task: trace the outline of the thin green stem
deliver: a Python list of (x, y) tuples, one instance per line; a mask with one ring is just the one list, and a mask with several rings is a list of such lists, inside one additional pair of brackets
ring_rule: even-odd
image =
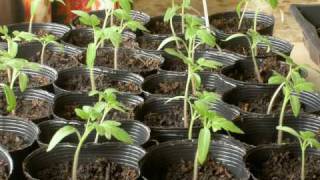
[(185, 29), (184, 31), (185, 27), (185, 21), (184, 16), (185, 12), (185, 8), (183, 5), (182, 7), (181, 11), (182, 9), (181, 14), (181, 31), (183, 35), (185, 31)]
[(28, 32), (31, 33), (32, 33), (32, 24), (34, 19), (34, 15), (31, 15), (30, 19), (29, 24)]
[(254, 19), (254, 29), (255, 33), (257, 29), (257, 19), (259, 11), (259, 9), (256, 9)]
[(190, 124), (188, 132), (188, 140), (191, 140), (192, 138), (193, 126), (196, 119), (195, 115), (192, 115), (191, 118)]
[[(104, 110), (104, 113), (101, 119), (100, 120), (99, 124), (101, 124), (105, 119), (110, 110), (111, 109), (107, 108)], [(98, 143), (99, 135), (100, 134), (96, 133), (96, 137), (95, 138), (94, 143)]]
[(246, 2), (242, 13), (241, 16), (238, 26), (238, 30), (240, 30), (244, 17), (246, 10), (247, 10), (248, 2)]
[[(183, 119), (184, 123), (184, 127), (187, 128), (188, 128), (188, 103), (189, 89), (191, 78), (191, 76), (189, 72), (188, 75), (185, 89), (184, 100), (184, 117)], [(188, 67), (189, 70), (191, 68), (189, 64)]]
[(210, 30), (210, 26), (209, 19), (208, 11), (207, 0), (202, 0), (203, 4), (204, 15), (205, 19), (206, 28), (209, 30)]
[(42, 46), (41, 55), (41, 60), (40, 61), (42, 66), (44, 63), (44, 57), (45, 51), (47, 44), (48, 43), (44, 43)]
[(259, 83), (263, 83), (262, 77), (261, 77), (259, 69), (256, 58), (256, 52), (255, 54), (256, 49), (255, 51), (256, 48), (251, 48), (252, 59), (254, 64), (254, 68), (257, 79)]
[(117, 70), (118, 68), (118, 47), (115, 47), (114, 50), (114, 69)]
[(301, 175), (301, 180), (304, 180), (305, 178), (305, 152), (306, 148), (304, 147), (302, 148), (301, 149), (302, 156), (301, 163), (301, 172), (300, 177)]
[(96, 85), (95, 80), (93, 67), (91, 68), (90, 69), (90, 78), (91, 86), (91, 90), (94, 91), (96, 90)]
[[(281, 110), (280, 116), (279, 119), (279, 126), (282, 127), (283, 125), (284, 117), (286, 106), (289, 100), (287, 96), (285, 96)], [(282, 130), (278, 130), (278, 135), (277, 144), (281, 145), (282, 144), (283, 134)]]
[(283, 87), (285, 84), (285, 82), (284, 82), (281, 84), (280, 85), (275, 92), (272, 97), (268, 107), (267, 114), (271, 114), (272, 108), (274, 103), (276, 99), (276, 98), (281, 91)]
[(197, 180), (198, 178), (198, 151), (196, 151), (194, 161), (193, 176), (193, 180)]
[[(170, 20), (170, 26), (172, 33), (173, 36), (176, 37), (177, 37), (174, 29), (172, 17)], [(178, 40), (176, 39), (175, 41), (177, 49), (180, 49), (180, 46)]]

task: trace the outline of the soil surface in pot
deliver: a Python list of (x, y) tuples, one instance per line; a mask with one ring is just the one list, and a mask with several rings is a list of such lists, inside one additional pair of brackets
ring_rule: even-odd
[[(225, 33), (229, 34), (233, 34), (238, 32), (245, 33), (251, 28), (253, 27), (253, 19), (243, 18), (243, 20), (240, 29), (238, 28), (239, 22), (240, 20), (238, 16), (230, 17), (224, 17), (220, 16), (222, 17), (212, 19), (210, 22), (214, 27), (218, 29), (223, 31)], [(257, 31), (259, 31), (267, 27), (266, 26), (266, 25), (262, 23), (257, 22)]]
[[(76, 56), (72, 56), (65, 53), (63, 53), (63, 49), (62, 47), (61, 52), (55, 52), (48, 50), (45, 51), (44, 58), (44, 64), (49, 66), (57, 70), (58, 71), (68, 69), (74, 67), (80, 66), (80, 61), (83, 57), (82, 58), (82, 54), (80, 54)], [(41, 63), (41, 52), (38, 52), (36, 56), (32, 57), (30, 60), (33, 62)]]
[(3, 180), (7, 180), (9, 175), (9, 172), (8, 165), (5, 161), (1, 160), (0, 161), (0, 179)]
[[(134, 54), (130, 51), (119, 51), (118, 54), (118, 69), (133, 72), (140, 73), (149, 72), (160, 68), (160, 61), (157, 59), (155, 59), (151, 56), (142, 55), (138, 54)], [(114, 68), (114, 52), (106, 49), (99, 49), (97, 53), (96, 64), (94, 65), (99, 66), (111, 68)]]
[[(74, 110), (77, 108), (82, 108), (80, 107), (84, 106), (76, 103), (73, 104), (69, 104), (62, 106), (58, 113), (55, 114), (58, 115), (58, 116), (68, 120), (76, 120), (83, 121), (82, 119), (77, 116)], [(135, 112), (134, 114), (134, 109), (133, 105), (132, 107), (125, 106), (129, 108), (128, 109), (126, 112), (122, 112), (115, 110), (111, 110), (108, 114), (106, 118), (108, 119), (117, 120), (134, 120)], [(91, 106), (95, 104), (93, 103), (92, 103)]]
[[(74, 22), (75, 26), (77, 29), (82, 28), (92, 28), (86, 25), (82, 24), (81, 23), (79, 20), (80, 19), (76, 19)], [(121, 22), (119, 21), (121, 20), (117, 20), (116, 16), (113, 21), (113, 25), (115, 25), (119, 26)], [(98, 17), (99, 21), (100, 19), (100, 25), (98, 26), (102, 27), (104, 22), (104, 18), (102, 18)], [(105, 27), (110, 27), (111, 25), (110, 20), (111, 19), (107, 20), (107, 26)]]
[[(274, 57), (268, 57), (265, 59), (263, 61), (259, 66), (259, 69), (261, 77), (263, 81), (263, 83), (268, 83), (268, 79), (273, 75), (273, 71), (275, 71), (283, 75), (285, 77), (289, 70), (288, 66), (283, 63), (273, 56)], [(239, 69), (234, 68), (233, 71), (231, 71), (225, 74), (227, 76), (233, 79), (240, 81), (252, 83), (258, 83), (258, 81), (254, 72), (254, 70), (249, 72), (249, 74), (247, 70)]]
[[(285, 152), (283, 153), (273, 153), (271, 157), (265, 162), (262, 165), (261, 174), (258, 175), (261, 177), (256, 177), (262, 179), (260, 180), (281, 179), (300, 180), (301, 164), (301, 157), (298, 157), (289, 152)], [(315, 156), (310, 155), (308, 156), (307, 154), (306, 159), (306, 175), (305, 179), (308, 180), (316, 179), (320, 179), (320, 168), (319, 164), (320, 162), (320, 158)]]
[[(50, 83), (50, 79), (46, 77), (39, 75), (32, 75), (28, 74), (29, 80), (28, 84), (28, 88), (34, 88), (42, 86), (46, 86), (47, 85)], [(6, 72), (0, 72), (0, 82), (3, 83), (8, 84), (8, 77)], [(16, 87), (20, 86), (18, 85), (18, 81), (15, 82), (15, 87)]]
[[(80, 163), (77, 169), (77, 179), (80, 180), (107, 180), (105, 179), (112, 180), (135, 180), (138, 176), (138, 172), (134, 168), (120, 164), (115, 163), (104, 158), (100, 158), (92, 162)], [(72, 168), (72, 161), (62, 163), (58, 163), (54, 164), (48, 168), (42, 170), (37, 173), (37, 178), (41, 179), (50, 180), (71, 180)]]
[[(28, 100), (28, 99), (17, 98), (17, 104), (14, 116), (30, 120), (43, 119), (41, 118), (49, 117), (51, 114), (51, 105), (47, 102), (37, 99)], [(7, 105), (5, 98), (6, 97), (0, 97), (0, 115), (7, 115), (11, 116), (13, 114), (8, 113), (6, 109)]]
[(4, 132), (0, 132), (0, 144), (5, 146), (8, 150), (9, 151), (14, 151), (22, 149), (27, 145), (26, 139), (24, 139), (24, 137), (18, 135), (14, 132), (6, 132), (2, 131)]
[[(176, 59), (170, 59), (172, 60), (165, 61), (161, 68), (164, 70), (170, 71), (181, 72), (186, 72), (187, 70), (187, 65), (182, 62), (182, 60)], [(212, 68), (203, 68), (205, 69), (201, 72), (208, 72), (219, 73), (221, 68), (214, 69)]]
[[(157, 21), (152, 24), (147, 25), (147, 29), (149, 30), (151, 34), (172, 34), (171, 28), (169, 23), (166, 23), (161, 20), (162, 21)], [(176, 34), (181, 34), (182, 32), (181, 23), (179, 22), (173, 22), (174, 29)]]
[[(235, 44), (233, 43), (229, 45), (227, 44), (222, 44), (221, 47), (223, 49), (229, 50), (229, 51), (244, 55), (250, 57), (251, 57), (251, 50), (249, 46), (241, 43)], [(279, 58), (279, 56), (271, 51), (267, 52), (267, 48), (262, 47), (258, 47), (257, 56), (258, 57), (268, 57), (270, 56)]]
[[(121, 92), (139, 93), (140, 89), (139, 85), (135, 84), (132, 82), (126, 82), (112, 79), (107, 76), (103, 75), (105, 74), (101, 74), (99, 75), (95, 75), (96, 88), (101, 91), (106, 89), (107, 88), (114, 88)], [(77, 74), (66, 80), (64, 80), (60, 86), (64, 89), (70, 91), (76, 91), (87, 92), (91, 90), (91, 85), (89, 76), (85, 74)]]
[[(199, 167), (198, 170), (198, 179), (201, 180), (234, 180), (237, 179), (233, 177), (233, 176), (225, 166), (215, 161), (211, 158), (206, 161), (204, 165)], [(177, 180), (188, 179), (192, 179), (193, 175), (193, 166), (194, 162), (192, 161), (185, 161), (181, 160), (180, 162), (176, 164), (172, 164), (172, 165), (168, 167), (168, 171), (165, 178), (167, 180)]]

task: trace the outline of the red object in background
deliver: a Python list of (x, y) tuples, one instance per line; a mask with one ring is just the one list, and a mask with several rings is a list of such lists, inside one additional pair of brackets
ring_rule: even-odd
[[(49, 0), (42, 0), (44, 1), (40, 1), (40, 3), (38, 6), (38, 8), (35, 14), (34, 21), (35, 22), (50, 22), (51, 20), (51, 4)], [(23, 0), (24, 14), (24, 19), (25, 21), (29, 21), (31, 12), (31, 2), (35, 0)]]

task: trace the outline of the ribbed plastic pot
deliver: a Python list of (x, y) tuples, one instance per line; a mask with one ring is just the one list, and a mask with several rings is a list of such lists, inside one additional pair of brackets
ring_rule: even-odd
[[(164, 60), (161, 56), (152, 54), (139, 50), (133, 49), (119, 48), (118, 51), (118, 70), (123, 71), (131, 72), (134, 73), (139, 74), (144, 77), (148, 76), (149, 75), (154, 74), (159, 70), (161, 65), (164, 61)], [(99, 48), (97, 52), (97, 57), (96, 62), (95, 66), (109, 71), (114, 69), (113, 68), (114, 50), (113, 48)], [(85, 58), (83, 58), (81, 63), (85, 65)], [(113, 63), (106, 64), (105, 62), (111, 61)], [(126, 61), (122, 64), (121, 66), (121, 61)], [(152, 67), (149, 66), (149, 64), (152, 64)]]
[[(195, 59), (204, 58), (207, 60), (212, 60), (218, 62), (222, 64), (221, 68), (225, 66), (229, 66), (240, 60), (246, 59), (242, 56), (237, 55), (237, 54), (219, 51), (214, 51), (210, 50), (212, 51), (196, 51), (195, 54)], [(182, 70), (175, 67), (180, 66), (185, 66), (186, 71), (187, 70), (187, 66), (179, 59), (178, 58), (173, 56), (166, 53), (164, 53), (163, 56), (165, 60), (161, 67), (160, 72), (163, 73), (172, 72), (170, 71), (185, 73), (185, 71), (180, 71)], [(207, 71), (209, 70), (204, 70)]]
[[(168, 94), (155, 94), (155, 90), (158, 88), (160, 83), (171, 82), (169, 83), (182, 82), (186, 82), (187, 78), (188, 77), (184, 74), (172, 72), (170, 73), (164, 73), (156, 74), (146, 77), (144, 82), (142, 86), (143, 92), (145, 97), (149, 98), (154, 97), (170, 97), (170, 95)], [(209, 91), (215, 90), (216, 93), (222, 94), (227, 91), (235, 87), (235, 85), (226, 83), (222, 81), (219, 75), (211, 73), (200, 73), (200, 75), (202, 82), (203, 88)]]
[[(143, 12), (134, 10), (131, 10), (130, 13), (131, 19), (137, 21), (143, 24), (143, 25), (147, 24), (150, 20), (150, 16), (147, 14)], [(105, 17), (105, 10), (98, 10), (96, 11), (90, 11), (89, 14), (94, 15), (95, 15), (99, 18), (104, 19)], [(79, 17), (77, 17), (72, 21), (72, 25), (75, 27), (77, 27), (78, 24), (79, 26)]]
[[(172, 112), (177, 107), (183, 107), (183, 100), (174, 100), (167, 102), (170, 98), (149, 98), (142, 106), (142, 107), (137, 110), (136, 115), (136, 119), (140, 120), (148, 126), (150, 127), (151, 131), (151, 140), (153, 141), (162, 142), (174, 140), (187, 139), (188, 137), (188, 129), (183, 127), (171, 127), (165, 126), (161, 127), (152, 125), (145, 120), (145, 116), (149, 114), (166, 114)], [(240, 113), (235, 109), (224, 103), (220, 101), (216, 101), (218, 102), (211, 104), (211, 109), (215, 111), (225, 118), (230, 120), (234, 120), (239, 117)], [(193, 138), (197, 138), (200, 129), (196, 126), (193, 130)], [(179, 121), (179, 119), (173, 119), (173, 121)]]
[[(289, 42), (285, 40), (276, 37), (270, 36), (265, 36), (269, 39), (271, 46), (271, 52), (269, 53), (260, 54), (256, 57), (260, 58), (264, 58), (271, 55), (277, 55), (276, 52), (279, 52), (286, 55), (290, 56), (291, 53), (293, 49), (293, 45)], [(250, 49), (250, 46), (248, 40), (247, 41), (246, 37), (239, 37), (228, 41), (219, 41), (218, 43), (221, 48), (225, 50), (223, 51), (232, 51), (232, 49), (238, 47), (238, 48), (245, 47), (246, 49)], [(256, 46), (260, 49), (264, 49), (267, 50), (267, 45), (262, 43), (260, 43)], [(250, 56), (251, 58), (251, 54), (248, 55), (244, 53), (241, 53), (241, 55), (246, 56)]]
[[(65, 34), (71, 30), (69, 27), (61, 24), (51, 23), (33, 23), (32, 26), (32, 32), (35, 33), (40, 32), (41, 34), (46, 33), (44, 34), (48, 33), (51, 34), (55, 36), (59, 39), (61, 39), (64, 35)], [(27, 21), (26, 23), (22, 23), (12, 24), (8, 25), (9, 32), (19, 31), (23, 31), (28, 32), (29, 24)]]
[(304, 104), (304, 110), (307, 112), (312, 113), (316, 113), (320, 112), (320, 96), (318, 92), (303, 92), (299, 94), (301, 103)]
[[(27, 43), (19, 44), (19, 47), (17, 55), (18, 58), (22, 58), (27, 59), (31, 61), (39, 60), (41, 58), (36, 59), (38, 55), (36, 54), (39, 54), (39, 58), (42, 49), (42, 45), (40, 43), (36, 42), (29, 42), (31, 43)], [(45, 49), (51, 52), (59, 53), (63, 54), (67, 56), (78, 57), (79, 57), (79, 59), (83, 52), (82, 50), (74, 46), (65, 44), (58, 44), (60, 45), (53, 44), (49, 44)], [(60, 68), (59, 66), (59, 70), (64, 69), (66, 69), (62, 63)], [(53, 67), (51, 68), (55, 68), (58, 72), (57, 68)], [(77, 64), (74, 64), (74, 66), (77, 66)]]
[[(299, 157), (301, 157), (301, 150), (299, 145), (297, 144), (283, 145), (276, 145), (272, 144), (274, 145), (267, 145), (259, 146), (249, 151), (248, 152), (244, 159), (246, 163), (247, 164), (253, 179), (257, 179), (261, 178), (262, 164), (272, 157), (273, 154), (276, 154), (288, 152), (294, 156)], [(306, 154), (318, 157), (320, 156), (320, 151), (315, 149), (310, 148), (306, 150)], [(299, 177), (295, 177), (293, 178), (300, 179), (300, 177)]]
[[(159, 36), (163, 36), (167, 37), (172, 35), (171, 30), (170, 33), (164, 34), (159, 32), (160, 28), (156, 26), (160, 23), (163, 23), (164, 16), (153, 16), (155, 17), (151, 17), (150, 20), (145, 26), (149, 31), (150, 32), (144, 32), (144, 35), (148, 36), (152, 36), (154, 35)], [(174, 16), (173, 19), (173, 23), (176, 24), (181, 24), (181, 17), (179, 16)], [(180, 35), (181, 30), (179, 29), (174, 31), (176, 31), (176, 34)], [(169, 26), (169, 22), (167, 25)]]
[[(46, 120), (50, 119), (52, 115), (51, 108), (53, 105), (54, 98), (54, 94), (52, 94), (46, 91), (37, 89), (28, 89), (22, 93), (19, 91), (20, 92), (16, 92), (16, 96), (23, 99), (23, 100), (27, 100), (31, 101), (34, 100), (38, 100), (47, 103), (50, 107), (50, 114), (47, 116), (37, 118), (33, 119), (27, 119), (29, 120), (36, 124), (45, 120)], [(0, 91), (0, 98), (3, 99), (5, 98), (4, 92), (2, 91)]]
[(5, 168), (7, 168), (7, 172), (8, 174), (7, 175), (10, 179), (10, 175), (12, 174), (14, 166), (13, 161), (7, 149), (1, 145), (0, 146), (0, 160), (2, 164), (0, 165), (4, 166), (8, 166)]
[[(75, 121), (53, 120), (48, 120), (50, 121), (46, 121), (39, 124), (40, 132), (38, 143), (42, 146), (47, 146), (55, 132), (61, 128), (67, 125), (75, 126), (78, 130), (83, 131), (84, 126), (84, 122)], [(144, 144), (149, 140), (150, 134), (150, 129), (142, 123), (138, 121), (132, 120), (123, 120), (125, 121), (121, 121), (121, 125), (120, 127), (124, 129), (131, 137), (134, 145), (140, 145), (140, 146)], [(77, 136), (73, 135), (63, 141), (63, 142), (77, 144), (78, 142)], [(89, 135), (87, 142), (94, 142), (94, 141), (96, 134), (94, 132)], [(105, 139), (106, 138), (100, 136), (99, 138), (99, 142), (102, 143), (109, 142), (109, 140)], [(114, 139), (110, 140), (113, 141), (117, 141)]]
[[(244, 134), (238, 135), (233, 135), (238, 139), (248, 144), (257, 146), (258, 145), (276, 143), (278, 131), (276, 129), (279, 123), (279, 115), (269, 116), (259, 116), (247, 115), (242, 117), (240, 121), (235, 121), (237, 126), (244, 131)], [(310, 131), (318, 134), (320, 127), (320, 117), (314, 115), (302, 113), (299, 117), (294, 117), (293, 115), (287, 114), (284, 118), (284, 126), (288, 126), (294, 129), (299, 132), (300, 131)], [(297, 142), (296, 138), (291, 135), (284, 132), (283, 140), (289, 140), (289, 142)]]
[[(116, 81), (128, 83), (132, 83), (138, 86), (139, 86), (139, 92), (137, 93), (127, 92), (125, 93), (130, 93), (138, 95), (142, 93), (142, 91), (141, 86), (144, 80), (144, 78), (137, 74), (121, 71), (114, 70), (112, 71), (106, 71), (95, 67), (94, 72), (95, 76), (102, 75), (105, 77), (109, 77), (107, 78)], [(79, 67), (70, 69), (60, 71), (58, 75), (58, 79), (53, 83), (55, 93), (57, 94), (66, 93), (76, 92), (80, 92), (79, 90), (73, 91), (72, 91), (65, 89), (65, 82), (66, 82), (71, 79), (80, 74), (84, 75), (87, 77), (91, 76), (90, 75), (90, 70), (84, 67)], [(115, 88), (113, 87), (103, 87), (106, 88)]]
[[(170, 36), (168, 35), (161, 35), (155, 34), (153, 35), (144, 35), (137, 37), (137, 39), (136, 40), (139, 45), (139, 49), (145, 52), (152, 54), (158, 55), (162, 55), (165, 53), (164, 50), (157, 50), (162, 41), (168, 37)], [(172, 43), (170, 43), (163, 48), (163, 49), (165, 48), (174, 47), (174, 44)]]
[(19, 149), (15, 150), (10, 150), (9, 152), (12, 158), (14, 166), (13, 171), (10, 177), (10, 179), (24, 179), (22, 168), (22, 165), (23, 159), (37, 147), (36, 143), (35, 143), (38, 137), (39, 131), (38, 127), (33, 123), (31, 121), (27, 121), (23, 119), (5, 116), (0, 116), (0, 131), (3, 132), (11, 132), (23, 137), (26, 143), (24, 146)]
[[(92, 105), (98, 102), (98, 97), (94, 96), (94, 97), (86, 95), (88, 94), (86, 93), (63, 93), (65, 94), (60, 94), (55, 97), (53, 108), (53, 115), (56, 119), (65, 120), (61, 115), (64, 111), (65, 107), (69, 105), (76, 105), (81, 107), (85, 105)], [(118, 94), (117, 97), (118, 101), (127, 106), (137, 108), (137, 107), (142, 105), (144, 101), (142, 97), (134, 95), (128, 94)], [(73, 119), (69, 119), (67, 120), (71, 120)]]
[[(162, 143), (150, 149), (143, 159), (141, 161), (141, 173), (143, 178), (150, 180), (159, 180), (164, 179), (170, 165), (178, 163), (182, 160), (187, 161), (193, 161), (197, 147), (197, 141), (174, 141), (170, 142)], [(241, 149), (236, 145), (220, 140), (216, 140), (211, 143), (210, 147), (210, 151), (208, 156), (221, 163), (230, 171), (235, 178), (241, 180), (245, 180), (249, 179), (250, 175), (243, 161), (243, 154)], [(192, 179), (192, 177), (189, 178)]]
[[(86, 50), (89, 43), (93, 42), (94, 37), (93, 36), (93, 30), (90, 28), (81, 28), (79, 29), (74, 29), (65, 34), (62, 38), (62, 41), (67, 44), (75, 46), (84, 51)], [(125, 42), (129, 41), (130, 42), (134, 43), (136, 38), (136, 35), (133, 33), (129, 31), (124, 31), (122, 34), (122, 41)], [(111, 43), (107, 41), (106, 40), (105, 47), (109, 47), (113, 45), (109, 44)]]
[[(138, 163), (146, 153), (141, 147), (132, 145), (127, 145), (119, 143), (105, 143), (107, 144), (96, 145), (92, 144), (84, 145), (80, 153), (79, 159), (79, 163), (91, 162), (98, 158), (104, 158), (116, 163), (122, 164), (133, 168), (137, 170), (138, 174), (140, 174), (139, 165)], [(24, 160), (23, 164), (24, 172), (27, 178), (31, 180), (35, 180), (38, 179), (37, 174), (40, 171), (44, 169), (59, 163), (59, 164), (74, 160), (73, 159), (74, 153), (76, 149), (76, 146), (71, 144), (61, 144), (57, 146), (51, 151), (46, 153), (46, 147), (40, 148), (34, 151)]]
[[(212, 23), (213, 22), (211, 21), (222, 19), (222, 20), (228, 18), (228, 19), (233, 18), (238, 18), (238, 16), (236, 12), (234, 11), (231, 11), (227, 12), (217, 13), (209, 16), (209, 20), (211, 23), (210, 23), (213, 27), (213, 29), (216, 35), (219, 39), (225, 39), (231, 35), (233, 34), (226, 33), (221, 29), (216, 28)], [(257, 24), (263, 26), (263, 28), (258, 30), (258, 32), (262, 35), (268, 35), (272, 36), (274, 28), (275, 20), (275, 18), (274, 17), (263, 13), (259, 13), (257, 16)], [(244, 15), (244, 19), (247, 19), (253, 22), (255, 17), (255, 12), (251, 11), (247, 11)], [(238, 27), (238, 24), (234, 24), (234, 26)]]

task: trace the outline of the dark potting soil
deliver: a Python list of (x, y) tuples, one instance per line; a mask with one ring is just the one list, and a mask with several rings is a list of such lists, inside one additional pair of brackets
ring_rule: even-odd
[[(49, 117), (51, 113), (51, 105), (48, 103), (44, 101), (37, 99), (30, 100), (18, 98), (17, 100), (17, 104), (16, 109), (14, 116), (22, 118), (29, 120), (33, 120), (40, 119), (47, 117)], [(13, 114), (8, 113), (6, 109), (7, 105), (5, 98), (6, 97), (2, 97), (1, 99), (0, 97), (0, 115), (9, 115), (11, 116)]]
[[(153, 57), (146, 56), (144, 55), (134, 54), (130, 51), (119, 51), (118, 54), (118, 69), (137, 73), (142, 73), (152, 71), (160, 68), (160, 61), (158, 60), (153, 59)], [(109, 50), (103, 49), (101, 49), (97, 51), (96, 66), (108, 67), (109, 68), (114, 68), (114, 52)]]
[[(201, 180), (234, 180), (237, 179), (233, 177), (233, 176), (225, 166), (218, 162), (217, 162), (211, 158), (206, 161), (204, 165), (199, 167), (198, 170), (198, 179)], [(172, 164), (172, 165), (168, 167), (168, 171), (165, 178), (167, 180), (180, 180), (185, 179), (185, 180), (189, 179), (191, 180), (193, 176), (193, 161), (187, 161), (181, 160), (180, 162), (176, 164)]]
[[(162, 21), (156, 21), (155, 23), (148, 25), (147, 24), (147, 29), (153, 34), (172, 34), (171, 27), (170, 28), (170, 23), (166, 23)], [(173, 22), (174, 29), (176, 34), (181, 34), (182, 32), (181, 23), (179, 22)]]
[[(49, 84), (50, 83), (50, 79), (46, 77), (42, 76), (32, 75), (28, 75), (29, 79), (28, 86), (28, 88), (34, 88), (42, 86), (45, 86)], [(2, 71), (1, 73), (0, 71), (0, 82), (3, 83), (8, 84), (8, 78), (7, 73)], [(18, 87), (19, 85), (18, 86), (18, 81), (16, 81), (15, 86)]]
[[(120, 164), (115, 163), (104, 158), (100, 158), (92, 162), (80, 163), (77, 169), (77, 179), (80, 180), (135, 180), (138, 176), (138, 172), (134, 168)], [(37, 173), (37, 179), (54, 180), (71, 180), (72, 168), (72, 161), (62, 163), (58, 163), (54, 164), (48, 168), (42, 170)]]
[[(164, 63), (162, 67), (161, 67), (163, 70), (179, 72), (186, 72), (187, 70), (187, 65), (182, 62), (182, 60), (178, 59), (172, 59), (165, 62)], [(208, 68), (204, 68), (203, 72), (211, 72), (216, 73), (220, 72), (220, 70), (221, 68), (216, 69)]]
[[(242, 111), (246, 112), (257, 113), (266, 114), (268, 109), (269, 104), (271, 99), (271, 96), (269, 95), (264, 94), (264, 95), (257, 96), (255, 99), (244, 101), (238, 103), (237, 106), (241, 108)], [(274, 112), (280, 113), (281, 108), (282, 104), (282, 97), (279, 96), (273, 104), (272, 113), (276, 113)]]
[[(270, 56), (272, 57), (268, 57), (265, 59), (263, 61), (259, 66), (259, 69), (261, 77), (263, 81), (263, 83), (267, 83), (269, 78), (273, 75), (273, 71), (275, 71), (283, 75), (285, 77), (288, 72), (288, 66), (278, 60), (276, 56)], [(254, 70), (249, 73), (248, 72), (247, 70), (239, 69), (234, 69), (234, 71), (228, 73), (227, 76), (233, 79), (246, 82), (254, 83), (258, 83), (258, 81), (254, 72)]]
[[(139, 48), (149, 50), (157, 50), (160, 45), (162, 41), (158, 40), (153, 40), (145, 38), (141, 38), (139, 39), (138, 37)], [(173, 47), (171, 42), (170, 44), (169, 42), (169, 45), (166, 45), (166, 48), (171, 47)]]
[(1, 160), (0, 161), (0, 179), (2, 180), (6, 180), (10, 177), (7, 176), (9, 176), (9, 172), (8, 165), (5, 161)]
[[(223, 44), (222, 43), (221, 48), (224, 49), (240, 54), (247, 56), (251, 56), (251, 50), (249, 46), (241, 44), (242, 43), (236, 44), (233, 43), (229, 45), (227, 44)], [(276, 54), (271, 51), (269, 51), (268, 53), (267, 48), (262, 47), (258, 47), (257, 56), (258, 57), (264, 57), (273, 56), (277, 56)]]
[[(89, 28), (87, 27), (92, 28), (86, 25), (82, 24), (81, 23), (79, 20), (80, 19), (78, 19), (74, 21), (75, 26), (77, 29), (82, 28)], [(121, 21), (116, 19), (118, 18), (114, 17), (113, 24), (114, 25), (115, 25), (119, 26), (121, 22), (119, 22)], [(98, 26), (102, 27), (104, 22), (104, 18), (102, 18), (98, 17), (100, 21), (100, 25)], [(111, 26), (110, 17), (107, 21), (107, 27), (110, 27)]]
[[(48, 50), (45, 51), (44, 58), (44, 64), (49, 66), (59, 71), (67, 69), (74, 67), (80, 66), (80, 63), (79, 63), (82, 58), (82, 54), (81, 54), (77, 56), (72, 56), (65, 53), (63, 53), (63, 49), (62, 47), (61, 52), (55, 52)], [(34, 62), (41, 63), (41, 52), (38, 52), (36, 56), (32, 57), (30, 60)]]
[[(223, 31), (225, 33), (229, 34), (233, 34), (238, 32), (245, 33), (251, 28), (253, 27), (253, 19), (243, 18), (243, 20), (240, 29), (238, 27), (240, 19), (240, 18), (236, 16), (234, 17), (223, 17), (212, 19), (210, 23), (216, 28)], [(257, 30), (258, 32), (266, 27), (264, 24), (257, 22)]]
[[(77, 108), (81, 108), (83, 106), (76, 103), (73, 104), (63, 105), (57, 114), (58, 116), (68, 120), (76, 120), (83, 121), (83, 120), (79, 118), (76, 114), (74, 110)], [(106, 118), (108, 119), (115, 120), (134, 120), (134, 107), (129, 107), (129, 109), (125, 112), (124, 113), (119, 111), (113, 110), (111, 110), (108, 114)], [(91, 107), (93, 104), (92, 102)]]
[[(127, 82), (115, 80), (114, 80), (102, 74), (100, 75), (95, 75), (96, 88), (101, 91), (107, 88), (114, 88), (121, 92), (139, 93), (140, 89), (138, 85), (137, 85), (132, 82)], [(68, 79), (63, 81), (61, 85), (61, 88), (71, 91), (74, 91), (87, 92), (91, 90), (90, 76), (83, 74), (77, 74)]]
[[(276, 153), (278, 154), (273, 153), (271, 157), (265, 162), (262, 165), (261, 173), (258, 178), (262, 180), (280, 180), (284, 179), (293, 180), (300, 180), (301, 164), (301, 157), (297, 157), (297, 156), (291, 153), (287, 152), (283, 153)], [(320, 168), (319, 164), (320, 162), (320, 158), (315, 156), (310, 155), (308, 156), (307, 154), (306, 159), (306, 164), (305, 168), (306, 174), (305, 180), (313, 180), (320, 179)]]
[(6, 132), (2, 131), (1, 133), (0, 131), (0, 144), (5, 146), (8, 150), (9, 151), (14, 151), (22, 149), (27, 145), (26, 138), (25, 140), (23, 136), (20, 136), (13, 132)]

